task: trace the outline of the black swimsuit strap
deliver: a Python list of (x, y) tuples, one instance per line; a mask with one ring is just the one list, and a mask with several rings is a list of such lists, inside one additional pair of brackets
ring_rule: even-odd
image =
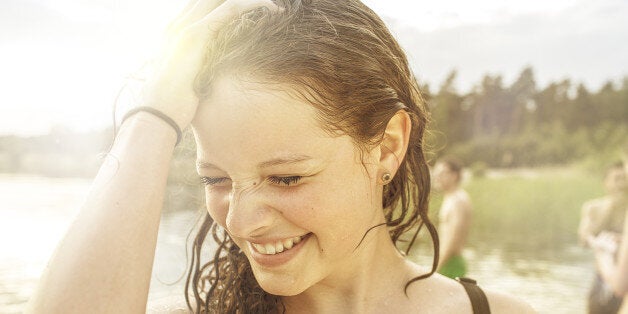
[(490, 309), (487, 298), (481, 288), (477, 284), (475, 280), (469, 278), (461, 277), (456, 277), (457, 281), (462, 284), (468, 295), (470, 299), (474, 314), (490, 314)]

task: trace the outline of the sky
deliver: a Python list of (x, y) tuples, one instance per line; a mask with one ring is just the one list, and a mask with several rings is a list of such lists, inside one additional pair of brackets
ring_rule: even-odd
[[(502, 75), (506, 84), (512, 82), (525, 66), (533, 66), (539, 88), (551, 82), (568, 78), (595, 90), (610, 79), (618, 83), (628, 72), (628, 1), (624, 0), (500, 0), (443, 0), (435, 1), (389, 0), (364, 0), (366, 4), (382, 16), (405, 49), (418, 79), (436, 89), (454, 68), (458, 73), (456, 86), (460, 92), (468, 92), (485, 74)], [(157, 47), (160, 31), (178, 11), (184, 0), (1, 0), (0, 8), (0, 134), (34, 135), (47, 133), (51, 128), (61, 127), (84, 131), (104, 128), (111, 123), (111, 111), (115, 97), (127, 77), (138, 69)]]

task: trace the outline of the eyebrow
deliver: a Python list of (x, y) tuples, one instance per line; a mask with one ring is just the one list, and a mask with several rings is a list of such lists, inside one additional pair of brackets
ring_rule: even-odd
[[(296, 156), (274, 158), (263, 162), (259, 163), (257, 167), (261, 169), (270, 167), (274, 166), (292, 164), (298, 163), (312, 159), (312, 157), (305, 155), (294, 155)], [(202, 168), (209, 168), (220, 169), (215, 165), (208, 162), (198, 161), (196, 164), (197, 168), (201, 169)]]
[(258, 164), (258, 168), (266, 168), (279, 165), (293, 164), (305, 161), (312, 159), (312, 157), (304, 155), (298, 155), (294, 156), (277, 158), (262, 162), (262, 163)]

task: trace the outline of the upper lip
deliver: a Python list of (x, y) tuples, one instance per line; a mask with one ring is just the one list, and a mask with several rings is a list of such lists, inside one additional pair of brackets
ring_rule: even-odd
[(304, 234), (292, 236), (281, 237), (277, 237), (257, 238), (245, 238), (245, 240), (251, 243), (263, 245), (268, 244), (272, 244), (277, 242), (286, 240), (297, 237), (303, 238), (304, 237), (310, 233), (304, 233)]

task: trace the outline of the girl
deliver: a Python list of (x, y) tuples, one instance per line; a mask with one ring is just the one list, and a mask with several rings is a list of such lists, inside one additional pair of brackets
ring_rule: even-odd
[[(473, 305), (462, 285), (408, 261), (397, 246), (403, 234), (424, 224), (439, 249), (434, 227), (427, 218), (429, 174), (423, 151), (423, 133), (429, 116), (403, 52), (378, 16), (357, 0), (270, 1), (266, 0), (229, 0), (221, 4), (208, 0), (197, 0), (174, 25), (176, 36), (145, 91), (142, 106), (127, 114), (110, 154), (97, 176), (85, 206), (55, 254), (31, 304), (31, 311), (127, 313), (145, 311), (163, 193), (172, 151), (182, 128), (191, 127), (197, 143), (197, 169), (205, 188), (208, 213), (194, 242), (194, 256), (188, 278), (187, 309), (197, 312), (226, 313), (470, 313), (479, 306), (500, 313), (530, 312), (530, 307), (507, 296), (488, 292), (488, 304)], [(203, 243), (212, 240), (219, 244), (213, 260), (200, 260)], [(172, 305), (169, 310), (185, 308)]]

